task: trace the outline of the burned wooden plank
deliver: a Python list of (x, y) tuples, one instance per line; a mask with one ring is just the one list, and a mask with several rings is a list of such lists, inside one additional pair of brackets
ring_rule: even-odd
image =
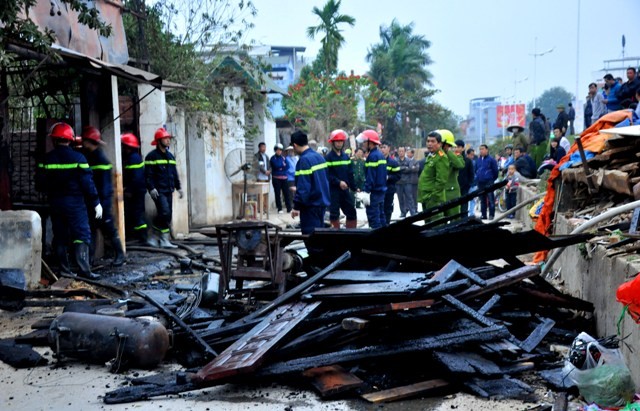
[(49, 329), (37, 329), (27, 334), (15, 337), (15, 342), (18, 344), (25, 344), (33, 346), (49, 346), (48, 338), (49, 334)]
[(215, 359), (204, 367), (195, 375), (194, 380), (198, 382), (212, 381), (239, 374), (248, 373), (256, 369), (264, 361), (267, 354), (299, 323), (319, 306), (321, 302), (316, 302), (308, 304), (299, 302), (289, 304), (279, 307), (259, 324), (224, 351)]
[(33, 367), (47, 364), (48, 360), (35, 351), (33, 349), (30, 345), (22, 344), (17, 344), (15, 340), (11, 339), (6, 339), (4, 340), (0, 340), (0, 361), (4, 362), (17, 369)]
[(310, 369), (303, 372), (303, 376), (310, 379), (313, 386), (323, 398), (327, 398), (350, 391), (355, 390), (364, 386), (364, 381), (352, 374), (348, 372), (342, 367), (338, 365), (330, 365), (332, 366), (319, 367)]
[(476, 353), (466, 352), (447, 352), (437, 351), (432, 354), (436, 360), (447, 368), (450, 372), (458, 374), (479, 374), (488, 376), (505, 374), (502, 369), (492, 361), (486, 359)]
[(387, 282), (395, 281), (399, 279), (403, 281), (412, 281), (416, 282), (429, 281), (428, 275), (423, 272), (421, 273), (400, 272), (378, 271), (350, 270), (336, 270), (325, 277), (321, 282), (325, 284), (338, 283), (364, 283)]
[(142, 291), (138, 290), (134, 292), (139, 295), (156, 307), (165, 315), (187, 332), (190, 338), (199, 345), (206, 355), (215, 357), (218, 355), (215, 350), (213, 350), (207, 342), (202, 339), (202, 337), (195, 332), (178, 316), (172, 312), (165, 306), (163, 304), (159, 303), (153, 298)]
[(454, 277), (459, 274), (465, 276), (472, 282), (478, 285), (482, 286), (486, 285), (486, 281), (481, 278), (470, 270), (463, 266), (459, 263), (454, 260), (450, 260), (449, 262), (434, 274), (433, 279), (437, 281), (441, 284), (448, 282)]
[(262, 316), (275, 309), (298, 295), (325, 277), (334, 270), (348, 260), (351, 256), (350, 252), (346, 251), (331, 264), (307, 280), (283, 294), (265, 306), (240, 320), (238, 322), (246, 322)]
[(511, 398), (520, 399), (524, 401), (532, 400), (534, 397), (531, 396), (533, 389), (529, 386), (521, 381), (514, 378), (504, 377), (504, 378), (488, 380), (474, 379), (470, 382), (464, 384), (473, 392), (482, 397), (496, 399)]
[(449, 382), (442, 379), (434, 379), (399, 387), (370, 393), (362, 395), (362, 398), (370, 402), (374, 403), (389, 402), (414, 397), (418, 395), (423, 395), (430, 392), (449, 386)]
[(274, 375), (283, 375), (298, 372), (314, 367), (362, 360), (416, 352), (431, 351), (435, 349), (454, 346), (472, 342), (493, 341), (509, 337), (510, 333), (503, 326), (495, 325), (490, 327), (480, 328), (472, 328), (439, 335), (407, 340), (402, 344), (392, 343), (369, 346), (341, 351), (336, 351), (303, 358), (298, 358), (266, 366), (253, 374), (257, 376)]
[(476, 322), (482, 325), (489, 327), (494, 325), (494, 321), (482, 315), (477, 311), (474, 310), (470, 307), (450, 295), (446, 295), (442, 297), (444, 302), (448, 305), (460, 311), (466, 315), (471, 319)]
[(465, 300), (477, 297), (517, 283), (527, 278), (540, 274), (540, 267), (536, 265), (533, 266), (527, 266), (519, 268), (487, 280), (486, 286), (482, 287), (475, 285), (464, 291), (454, 296), (459, 300)]
[[(519, 294), (533, 297), (534, 301), (546, 306), (552, 306), (589, 312), (593, 312), (594, 308), (593, 303), (565, 294), (551, 292), (546, 289), (540, 289), (537, 283), (534, 287), (523, 282), (513, 286), (513, 291)], [(542, 280), (546, 282), (543, 278)]]
[(525, 352), (529, 353), (533, 351), (540, 343), (554, 326), (556, 321), (548, 318), (541, 318), (541, 322), (527, 338), (525, 341), (520, 344), (518, 344)]
[(491, 310), (500, 299), (500, 295), (496, 294), (494, 294), (478, 311), (479, 314), (484, 316), (485, 315)]

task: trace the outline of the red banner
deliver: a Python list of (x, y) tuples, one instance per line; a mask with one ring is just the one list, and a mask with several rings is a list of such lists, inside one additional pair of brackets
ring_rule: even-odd
[(514, 104), (510, 105), (501, 105), (497, 106), (497, 117), (496, 119), (498, 128), (505, 128), (510, 125), (514, 125), (516, 124), (525, 127), (526, 121), (526, 115), (525, 104)]

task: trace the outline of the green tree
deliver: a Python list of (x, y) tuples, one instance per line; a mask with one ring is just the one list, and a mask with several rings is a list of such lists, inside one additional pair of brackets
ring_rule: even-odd
[[(307, 81), (303, 81), (289, 87), (289, 97), (284, 100), (283, 104), (286, 116), (290, 122), (303, 129), (307, 130), (311, 120), (326, 118), (323, 133), (327, 134), (332, 130), (340, 128), (353, 133), (358, 132), (369, 125), (374, 125), (382, 119), (390, 115), (395, 110), (384, 100), (388, 98), (387, 93), (379, 89), (370, 77), (353, 75), (347, 76), (341, 75), (330, 81), (313, 76)], [(366, 117), (362, 122), (358, 117), (358, 105), (363, 99)]]
[(185, 85), (188, 89), (175, 91), (167, 94), (167, 101), (174, 105), (196, 110), (201, 110), (222, 113), (225, 107), (221, 93), (225, 85), (233, 84), (246, 85), (242, 78), (230, 70), (218, 71), (215, 77), (210, 74), (223, 57), (231, 53), (235, 54), (248, 65), (258, 67), (258, 63), (249, 58), (243, 47), (239, 46), (229, 51), (229, 44), (238, 44), (253, 26), (251, 19), (258, 12), (251, 1), (236, 0), (160, 0), (147, 9), (142, 0), (127, 0), (125, 5), (139, 15), (145, 15), (145, 19), (139, 19), (133, 14), (127, 14), (123, 16), (130, 56), (141, 67), (159, 75), (165, 79)]
[[(53, 31), (39, 28), (29, 16), (29, 9), (37, 4), (39, 0), (4, 0), (0, 9), (0, 66), (9, 65), (13, 60), (13, 55), (7, 51), (7, 45), (12, 44), (25, 45), (32, 48), (41, 53), (56, 56), (50, 47), (55, 40)], [(78, 22), (98, 31), (100, 35), (108, 37), (111, 33), (112, 28), (101, 20), (98, 11), (87, 2), (80, 0), (59, 0), (72, 10), (78, 13)]]
[[(381, 89), (387, 91), (390, 97), (389, 103), (397, 110), (393, 115), (383, 120), (385, 138), (395, 143), (415, 140), (415, 127), (419, 125), (416, 120), (420, 118), (429, 120), (428, 113), (433, 112), (435, 107), (439, 106), (431, 100), (438, 90), (426, 88), (432, 85), (432, 75), (426, 67), (432, 63), (427, 51), (431, 43), (422, 35), (413, 33), (414, 24), (402, 25), (395, 18), (389, 26), (381, 26), (379, 32), (380, 42), (370, 48), (367, 55), (367, 60), (370, 64), (369, 74), (378, 84)], [(442, 114), (443, 110), (435, 110)]]
[[(557, 115), (556, 107), (559, 105), (563, 105), (567, 108), (568, 103), (572, 101), (574, 97), (572, 94), (562, 87), (556, 86), (558, 87), (553, 87), (543, 92), (536, 100), (536, 105), (552, 124)], [(531, 120), (531, 111), (533, 108), (533, 101), (528, 104), (528, 119)]]
[[(317, 6), (312, 9), (312, 13), (320, 19), (320, 23), (316, 26), (311, 26), (307, 28), (307, 34), (309, 38), (313, 40), (317, 35), (325, 34), (321, 41), (322, 47), (317, 59), (318, 63), (322, 63), (322, 69), (325, 76), (335, 75), (337, 73), (338, 57), (338, 52), (345, 42), (340, 26), (346, 24), (353, 27), (356, 21), (354, 17), (340, 13), (341, 0), (328, 0), (321, 11)], [(322, 73), (314, 71), (317, 75)]]

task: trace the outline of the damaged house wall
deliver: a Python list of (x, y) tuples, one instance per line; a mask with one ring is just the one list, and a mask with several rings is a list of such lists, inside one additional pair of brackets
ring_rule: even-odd
[(187, 126), (189, 161), (190, 196), (191, 225), (196, 226), (205, 226), (233, 219), (232, 198), (232, 186), (226, 176), (224, 165), (226, 157), (232, 150), (245, 147), (244, 114), (244, 104), (240, 87), (225, 87), (224, 92), (224, 98), (228, 114), (192, 113), (187, 116)]

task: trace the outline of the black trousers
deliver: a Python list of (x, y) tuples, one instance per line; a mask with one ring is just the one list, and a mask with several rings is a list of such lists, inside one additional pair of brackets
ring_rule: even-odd
[(330, 220), (334, 221), (339, 219), (341, 209), (343, 211), (348, 221), (355, 220), (357, 219), (355, 205), (355, 201), (353, 195), (349, 189), (345, 190), (338, 188), (332, 187), (330, 191), (331, 201), (329, 210), (330, 214)]
[(157, 212), (153, 222), (153, 228), (157, 231), (162, 233), (166, 233), (170, 232), (170, 226), (172, 218), (172, 192), (159, 192), (158, 198), (154, 200), (156, 206)]
[(290, 192), (287, 180), (285, 179), (280, 179), (272, 178), (272, 183), (274, 190), (276, 205), (278, 211), (282, 211), (282, 205), (281, 192), (284, 200), (287, 212), (290, 212), (292, 208), (291, 201)]
[(394, 198), (396, 191), (395, 185), (391, 186), (387, 186), (387, 191), (385, 192), (384, 203), (384, 211), (386, 222), (385, 220), (386, 225), (389, 225), (391, 221), (391, 217), (393, 212), (394, 206)]
[(129, 234), (136, 234), (147, 229), (147, 225), (145, 215), (145, 197), (146, 191), (138, 191), (140, 192), (125, 193), (124, 201), (125, 215), (125, 220), (126, 232)]

